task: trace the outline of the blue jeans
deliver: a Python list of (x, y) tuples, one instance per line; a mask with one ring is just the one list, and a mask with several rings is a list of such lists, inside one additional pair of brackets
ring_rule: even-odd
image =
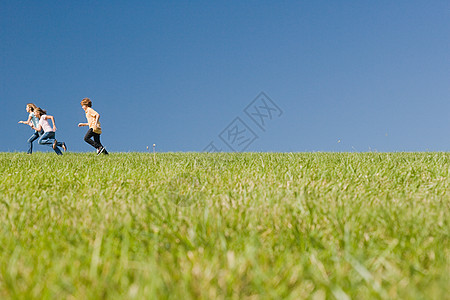
[(27, 154), (32, 154), (32, 151), (33, 147), (32, 143), (41, 136), (44, 132), (41, 130), (40, 132), (36, 131), (32, 134), (28, 140), (27, 139), (28, 147)]
[[(38, 142), (41, 145), (49, 145), (51, 148), (55, 140), (55, 132), (45, 132), (41, 137)], [(57, 147), (62, 147), (63, 143), (58, 141), (54, 150), (58, 155), (62, 155), (62, 154), (61, 150)]]

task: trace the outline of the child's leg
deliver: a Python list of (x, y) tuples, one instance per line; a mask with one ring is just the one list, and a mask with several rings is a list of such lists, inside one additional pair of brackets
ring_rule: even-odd
[(62, 153), (60, 149), (56, 146), (54, 149), (55, 153), (58, 155), (62, 155)]
[(55, 133), (53, 132), (45, 132), (41, 137), (38, 142), (41, 145), (48, 145), (52, 146), (55, 139)]
[(28, 146), (27, 154), (32, 154), (33, 145), (32, 144), (35, 140), (39, 138), (39, 134), (36, 130), (31, 137), (27, 140)]
[(93, 132), (94, 136), (93, 134), (94, 142), (98, 145), (100, 146), (98, 147), (103, 147), (103, 146), (100, 141), (100, 134), (94, 133)]
[[(55, 141), (55, 132), (45, 132), (39, 140), (38, 143), (41, 145), (47, 145), (53, 148), (53, 144)], [(62, 155), (62, 154), (61, 150), (57, 147), (55, 147), (54, 150), (58, 155)], [(59, 144), (58, 142), (57, 144)]]
[[(93, 147), (97, 149), (100, 147), (102, 145), (95, 141), (95, 135), (99, 135), (95, 133), (94, 133), (92, 128), (90, 128), (86, 134), (84, 138), (84, 141), (91, 145)], [(91, 139), (91, 137), (94, 137), (94, 140)]]
[(100, 134), (93, 133), (95, 134), (94, 137), (94, 141), (100, 145), (100, 148), (98, 148), (98, 152), (100, 150), (102, 150), (102, 153), (107, 155), (108, 154), (109, 154), (102, 144), (101, 145), (100, 138)]

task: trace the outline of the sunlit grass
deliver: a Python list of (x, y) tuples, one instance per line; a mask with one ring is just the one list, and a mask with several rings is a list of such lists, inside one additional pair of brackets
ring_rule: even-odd
[(251, 153), (240, 154), (170, 153), (165, 154), (121, 153), (98, 157), (92, 154), (70, 153), (60, 157), (50, 153), (37, 153), (30, 156), (19, 153), (0, 153), (0, 298), (78, 298), (170, 298), (174, 299), (197, 298), (291, 298), (332, 299), (403, 298), (449, 299), (450, 265), (450, 153), (310, 153), (288, 154)]

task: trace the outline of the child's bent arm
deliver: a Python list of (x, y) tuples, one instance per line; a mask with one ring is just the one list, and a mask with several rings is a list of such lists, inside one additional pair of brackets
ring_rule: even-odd
[(43, 129), (42, 128), (40, 124), (39, 123), (37, 127), (36, 127), (32, 124), (31, 123), (30, 127), (35, 130), (39, 132)]
[(94, 121), (95, 123), (94, 122), (95, 127), (98, 127), (98, 121), (100, 117), (101, 116), (97, 113), (98, 114), (94, 115)]
[(53, 130), (56, 131), (56, 126), (55, 121), (53, 116), (49, 115), (47, 115), (47, 120), (49, 117), (52, 121), (53, 125)]

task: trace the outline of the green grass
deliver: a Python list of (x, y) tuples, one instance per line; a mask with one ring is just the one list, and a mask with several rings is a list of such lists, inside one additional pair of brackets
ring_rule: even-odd
[(52, 153), (37, 153), (30, 156), (19, 153), (0, 153), (0, 298), (26, 299), (41, 298), (61, 299), (136, 298), (265, 299), (270, 298), (309, 299), (450, 299), (450, 153), (309, 153), (287, 154), (251, 153), (239, 154), (169, 153), (165, 154), (123, 153), (97, 157), (93, 154), (70, 153), (60, 157)]

